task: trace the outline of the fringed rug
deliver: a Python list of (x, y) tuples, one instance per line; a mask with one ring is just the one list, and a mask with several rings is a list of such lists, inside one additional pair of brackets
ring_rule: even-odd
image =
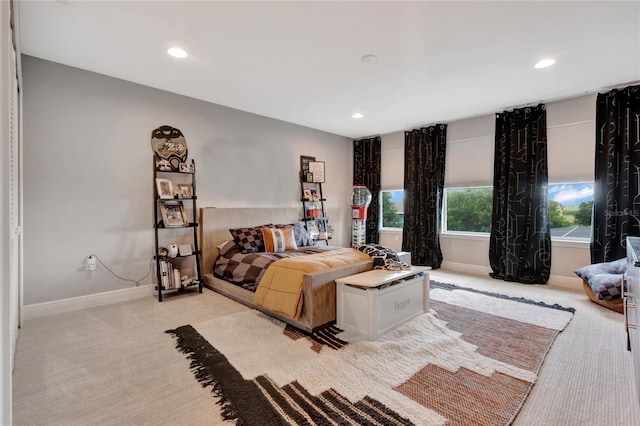
[(257, 311), (248, 311), (166, 331), (177, 339), (177, 348), (188, 355), (196, 379), (205, 387), (210, 386), (225, 419), (241, 425), (511, 425), (535, 383), (538, 372), (554, 340), (570, 321), (574, 310), (440, 283), (431, 282), (430, 312), (417, 317), (375, 341), (369, 342), (333, 327), (312, 335), (307, 335)]

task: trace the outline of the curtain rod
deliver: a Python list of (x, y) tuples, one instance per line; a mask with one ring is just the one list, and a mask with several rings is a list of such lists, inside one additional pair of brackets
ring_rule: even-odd
[[(500, 111), (538, 105), (538, 104), (542, 103), (544, 104), (561, 101), (594, 94), (604, 91), (608, 91), (633, 85), (640, 84), (640, 80), (633, 80), (628, 82), (618, 84), (610, 86), (607, 86), (577, 94), (564, 96), (522, 104), (514, 106), (502, 108)], [(474, 118), (486, 115), (493, 115), (497, 113), (494, 109), (493, 111), (474, 114), (475, 115), (456, 118), (443, 123), (440, 121), (431, 124), (412, 126), (412, 129), (427, 127), (437, 124), (448, 124), (452, 122)], [(354, 141), (376, 137), (381, 135), (374, 135), (365, 137), (353, 138)], [(404, 132), (409, 130), (399, 130), (391, 133), (395, 133), (399, 131)]]
[[(563, 96), (555, 98), (551, 98), (546, 100), (542, 100), (534, 102), (530, 102), (523, 104), (505, 108), (503, 108), (503, 112), (505, 110), (534, 106), (542, 103), (543, 104), (562, 101), (565, 100), (572, 99), (583, 96), (586, 96), (599, 93), (603, 91), (610, 91), (614, 89), (618, 89), (633, 85), (640, 84), (640, 80), (634, 80), (624, 83), (617, 84), (615, 85), (602, 87), (597, 89), (586, 91), (581, 94)], [(485, 115), (484, 113), (479, 115)]]
[[(640, 80), (633, 80), (628, 82), (618, 84), (610, 86), (601, 87), (597, 89), (586, 91), (581, 93), (542, 100), (502, 108), (499, 112), (504, 111), (507, 110), (521, 108), (537, 105), (541, 103), (544, 104), (562, 101), (595, 94), (605, 91), (609, 91), (614, 89), (618, 89), (633, 85), (640, 84)], [(494, 115), (499, 111), (493, 111), (478, 113), (471, 116), (462, 117), (450, 120), (448, 123), (489, 115)]]
[(354, 142), (355, 141), (358, 141), (366, 139), (376, 138), (377, 137), (381, 137), (381, 135), (379, 134), (374, 134), (376, 135), (360, 137), (356, 138), (352, 138)]

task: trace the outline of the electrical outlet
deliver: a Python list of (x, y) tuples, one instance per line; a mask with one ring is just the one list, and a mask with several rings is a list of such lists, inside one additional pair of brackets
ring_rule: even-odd
[(94, 271), (96, 268), (96, 257), (92, 255), (91, 255), (87, 257), (86, 262), (86, 269), (90, 271)]

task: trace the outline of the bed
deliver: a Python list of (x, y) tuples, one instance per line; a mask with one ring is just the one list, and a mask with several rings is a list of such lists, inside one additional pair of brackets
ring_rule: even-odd
[(254, 292), (216, 277), (212, 272), (213, 266), (219, 252), (218, 246), (232, 238), (228, 229), (267, 224), (285, 224), (299, 222), (301, 215), (300, 208), (220, 208), (206, 207), (199, 210), (199, 222), (201, 258), (201, 264), (203, 275), (203, 284), (208, 288), (243, 304), (266, 313), (304, 331), (313, 332), (334, 322), (336, 318), (336, 298), (335, 279), (362, 272), (372, 269), (373, 262), (368, 260), (315, 272), (306, 273), (303, 277), (303, 303), (300, 317), (295, 319), (253, 304)]

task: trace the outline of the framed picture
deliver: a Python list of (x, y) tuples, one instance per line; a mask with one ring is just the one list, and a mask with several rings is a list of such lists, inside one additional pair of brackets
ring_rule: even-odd
[(191, 244), (182, 244), (178, 246), (178, 251), (180, 256), (187, 256), (192, 254), (192, 248)]
[(325, 161), (309, 161), (309, 171), (312, 175), (312, 182), (317, 183), (325, 183)]
[(312, 195), (311, 188), (303, 188), (303, 200), (307, 201), (311, 201), (312, 199)]
[(161, 204), (161, 211), (163, 222), (165, 227), (175, 227), (186, 226), (187, 224), (186, 216), (183, 205), (181, 201), (166, 201)]
[(305, 156), (300, 156), (300, 168), (301, 180), (304, 182), (312, 182), (311, 180), (307, 180), (311, 177), (309, 166), (310, 161), (315, 161), (315, 157)]
[(179, 166), (179, 171), (182, 173), (193, 173), (195, 172), (193, 163), (180, 163)]
[(178, 194), (180, 198), (191, 198), (192, 196), (192, 186), (188, 184), (178, 184)]
[(171, 171), (172, 169), (172, 167), (169, 161), (164, 159), (160, 159), (162, 160), (156, 161), (156, 169), (160, 171)]
[(172, 182), (168, 179), (164, 178), (156, 178), (156, 182), (157, 192), (160, 199), (174, 199)]

